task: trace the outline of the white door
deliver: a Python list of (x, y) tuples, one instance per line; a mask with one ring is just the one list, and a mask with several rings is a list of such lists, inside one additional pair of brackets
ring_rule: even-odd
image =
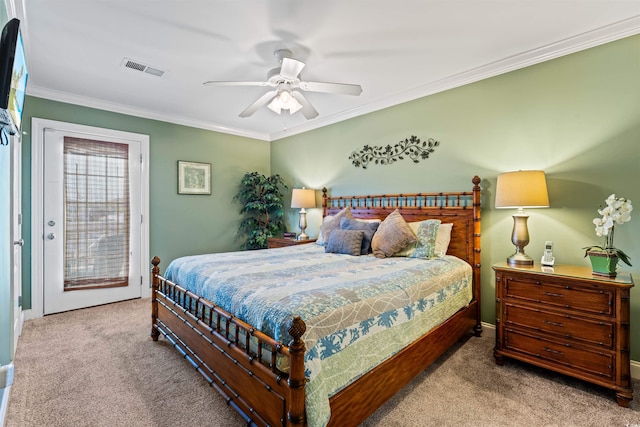
[(140, 297), (143, 282), (141, 272), (142, 240), (141, 235), (142, 167), (141, 142), (112, 136), (107, 133), (96, 135), (46, 128), (44, 132), (43, 211), (43, 258), (44, 314), (48, 314)]
[(17, 342), (21, 333), (22, 325), (22, 310), (21, 306), (22, 284), (22, 247), (24, 242), (22, 238), (22, 223), (21, 204), (22, 196), (21, 169), (22, 150), (21, 137), (15, 135), (11, 142), (12, 146), (11, 169), (12, 180), (11, 185), (11, 213), (12, 221), (11, 225), (12, 229), (11, 233), (13, 242), (12, 274), (11, 279), (13, 289), (11, 298), (13, 306), (13, 340), (12, 357), (17, 349)]

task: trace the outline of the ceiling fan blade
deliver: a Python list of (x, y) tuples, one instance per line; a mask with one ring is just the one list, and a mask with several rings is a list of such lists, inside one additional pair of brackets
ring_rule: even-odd
[(260, 97), (253, 103), (238, 115), (241, 117), (249, 117), (254, 113), (260, 108), (267, 104), (271, 99), (277, 95), (278, 91), (276, 89), (271, 91), (267, 92)]
[(310, 82), (300, 82), (299, 86), (302, 90), (314, 92), (335, 93), (339, 94), (352, 95), (356, 96), (361, 94), (362, 90), (361, 85), (351, 84), (336, 83), (322, 82)]
[(286, 58), (286, 57), (282, 59), (282, 64), (280, 72), (281, 76), (288, 79), (293, 79), (297, 78), (299, 74), (305, 66), (305, 63), (295, 59), (291, 58)]
[(312, 119), (318, 116), (319, 114), (315, 109), (309, 102), (300, 92), (296, 91), (292, 91), (291, 94), (302, 106), (300, 110), (304, 116), (308, 119)]
[(203, 83), (203, 85), (208, 86), (263, 86), (261, 87), (268, 86), (274, 86), (270, 82), (266, 81), (208, 81)]

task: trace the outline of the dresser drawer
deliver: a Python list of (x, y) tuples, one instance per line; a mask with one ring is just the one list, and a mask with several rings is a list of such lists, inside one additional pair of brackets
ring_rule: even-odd
[(562, 340), (555, 341), (549, 340), (544, 337), (535, 337), (507, 327), (505, 331), (505, 345), (508, 350), (526, 355), (533, 359), (542, 360), (560, 365), (565, 368), (591, 375), (603, 379), (612, 379), (614, 375), (615, 358), (613, 353), (592, 351), (574, 347), (569, 343)]
[(558, 284), (542, 283), (536, 281), (506, 276), (506, 291), (505, 296), (510, 298), (537, 303), (543, 303), (551, 307), (555, 307), (579, 311), (590, 314), (614, 315), (614, 306), (615, 296), (613, 291), (587, 287), (574, 288)]
[(523, 307), (506, 303), (504, 307), (504, 321), (507, 326), (512, 325), (522, 327), (530, 328), (538, 331), (557, 335), (564, 338), (578, 340), (583, 342), (600, 346), (609, 349), (613, 349), (614, 335), (614, 327), (613, 323), (586, 319), (587, 318), (576, 318), (570, 315), (554, 313), (546, 310)]

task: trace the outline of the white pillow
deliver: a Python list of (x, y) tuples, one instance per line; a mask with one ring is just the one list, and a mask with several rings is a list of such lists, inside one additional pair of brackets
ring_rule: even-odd
[(436, 237), (436, 243), (434, 252), (436, 257), (442, 256), (446, 255), (451, 238), (451, 234), (453, 223), (441, 223), (438, 229)]
[[(435, 257), (445, 256), (450, 242), (451, 234), (453, 223), (441, 223), (438, 228), (434, 253)], [(411, 257), (415, 249), (415, 243), (407, 246), (400, 251), (394, 254), (393, 256), (404, 257)], [(408, 225), (416, 235), (422, 221), (418, 221), (416, 222), (409, 222)]]

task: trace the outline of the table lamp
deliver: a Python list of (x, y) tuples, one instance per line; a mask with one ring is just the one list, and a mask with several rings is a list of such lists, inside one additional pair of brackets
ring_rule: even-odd
[(301, 231), (297, 239), (300, 240), (308, 240), (309, 236), (304, 232), (307, 226), (306, 213), (305, 208), (312, 208), (316, 207), (315, 189), (307, 189), (303, 187), (302, 189), (293, 189), (292, 192), (291, 208), (300, 208), (299, 227)]
[(497, 178), (495, 208), (513, 208), (518, 209), (513, 216), (514, 222), (512, 237), (512, 242), (516, 248), (516, 252), (507, 258), (507, 262), (512, 265), (525, 266), (532, 266), (534, 262), (532, 258), (525, 254), (524, 248), (529, 242), (529, 234), (527, 224), (528, 215), (524, 213), (524, 208), (536, 208), (549, 207), (549, 201), (544, 171), (517, 171), (500, 174)]

